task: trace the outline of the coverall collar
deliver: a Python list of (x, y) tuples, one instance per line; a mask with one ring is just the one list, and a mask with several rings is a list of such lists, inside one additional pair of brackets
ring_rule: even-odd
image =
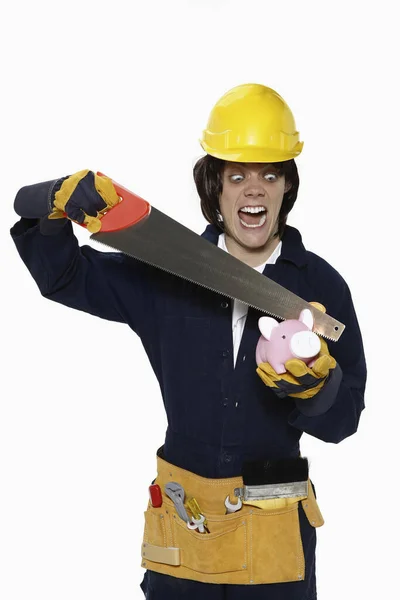
[[(286, 225), (282, 239), (282, 250), (278, 261), (282, 260), (291, 262), (300, 269), (307, 264), (307, 253), (303, 244), (300, 232), (296, 229), (290, 226)], [(214, 224), (209, 224), (201, 235), (206, 239), (217, 246), (218, 240), (218, 236), (222, 233)]]

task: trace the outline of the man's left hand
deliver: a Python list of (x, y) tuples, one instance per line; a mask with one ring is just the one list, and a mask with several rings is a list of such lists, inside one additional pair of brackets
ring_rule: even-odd
[(305, 362), (299, 359), (290, 359), (285, 363), (286, 373), (279, 374), (273, 369), (269, 363), (262, 363), (258, 366), (257, 373), (265, 384), (280, 398), (290, 397), (300, 399), (308, 399), (314, 397), (327, 383), (336, 367), (336, 361), (330, 354), (325, 340), (321, 338), (321, 350), (316, 361), (312, 367), (308, 367)]

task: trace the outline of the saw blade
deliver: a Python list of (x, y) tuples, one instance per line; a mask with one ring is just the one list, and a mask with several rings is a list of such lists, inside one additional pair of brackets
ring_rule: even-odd
[(317, 309), (301, 298), (218, 247), (155, 208), (151, 207), (150, 214), (134, 225), (118, 231), (100, 232), (90, 235), (92, 239), (144, 262), (230, 298), (235, 299), (278, 319), (298, 319), (301, 311), (306, 308), (312, 312), (314, 319), (313, 331), (330, 340), (337, 341), (345, 328), (343, 324)]

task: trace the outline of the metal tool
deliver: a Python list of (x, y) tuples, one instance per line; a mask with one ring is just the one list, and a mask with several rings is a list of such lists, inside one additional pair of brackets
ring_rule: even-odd
[(207, 521), (206, 517), (202, 513), (199, 505), (195, 497), (188, 499), (186, 505), (191, 512), (193, 516), (193, 522), (201, 524), (201, 529), (199, 529), (202, 533), (204, 532), (210, 533), (207, 525)]
[(298, 456), (286, 458), (250, 461), (242, 464), (243, 488), (235, 488), (234, 492), (236, 497), (240, 498), (244, 504), (249, 504), (264, 509), (274, 509), (286, 507), (308, 497), (309, 467), (307, 458)]
[[(121, 201), (111, 208), (107, 207), (98, 214), (101, 225), (100, 231), (91, 235), (92, 239), (156, 267), (227, 297), (238, 299), (248, 305), (279, 319), (297, 319), (303, 309), (309, 309), (314, 317), (314, 332), (334, 341), (339, 339), (344, 329), (344, 325), (283, 287), (150, 205), (147, 201), (133, 193), (116, 182), (111, 180)], [(15, 197), (14, 208), (19, 216), (42, 219), (50, 208), (49, 203), (55, 181), (23, 187)], [(38, 201), (32, 202), (32, 188), (39, 186), (42, 195)], [(104, 176), (99, 171), (97, 176)]]
[[(201, 515), (202, 517), (202, 512), (196, 498), (193, 497), (188, 500), (187, 500), (186, 504), (187, 508), (191, 511), (192, 514), (195, 519), (200, 519)], [(207, 521), (204, 516), (204, 526), (207, 527)]]
[(184, 505), (184, 501), (185, 493), (183, 487), (178, 483), (174, 482), (170, 482), (165, 485), (165, 492), (167, 496), (171, 499), (174, 504), (179, 516), (183, 520), (188, 523), (190, 522), (190, 518), (186, 510)]
[(188, 528), (193, 530), (198, 528), (200, 533), (204, 533), (205, 529), (204, 525), (205, 519), (204, 515), (200, 514), (198, 519), (194, 517), (192, 518), (192, 522), (188, 522), (187, 525)]
[(235, 494), (239, 499), (243, 498), (243, 500), (261, 500), (279, 498), (291, 498), (306, 497), (307, 495), (308, 486), (307, 481), (303, 482), (297, 482), (281, 484), (252, 485), (246, 486), (246, 485), (242, 488), (235, 488)]
[(200, 236), (155, 208), (146, 201), (113, 181), (116, 192), (121, 198), (121, 202), (107, 211), (101, 220), (101, 231), (91, 235), (92, 239), (149, 264), (221, 294), (226, 297), (235, 298), (250, 306), (279, 319), (297, 319), (301, 311), (306, 308), (312, 312), (315, 332), (330, 340), (337, 341), (345, 328), (343, 324), (314, 307), (301, 298)]
[(238, 499), (237, 503), (233, 504), (230, 501), (229, 495), (225, 498), (226, 514), (230, 514), (235, 512), (241, 509), (242, 507), (242, 501), (240, 497)]

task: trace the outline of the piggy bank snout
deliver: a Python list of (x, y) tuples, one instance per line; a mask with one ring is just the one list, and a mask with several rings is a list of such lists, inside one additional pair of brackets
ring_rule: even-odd
[(314, 357), (320, 352), (321, 348), (321, 343), (319, 337), (314, 333), (310, 331), (302, 331), (294, 334), (290, 341), (290, 349), (293, 354), (296, 358), (303, 359), (309, 359)]

